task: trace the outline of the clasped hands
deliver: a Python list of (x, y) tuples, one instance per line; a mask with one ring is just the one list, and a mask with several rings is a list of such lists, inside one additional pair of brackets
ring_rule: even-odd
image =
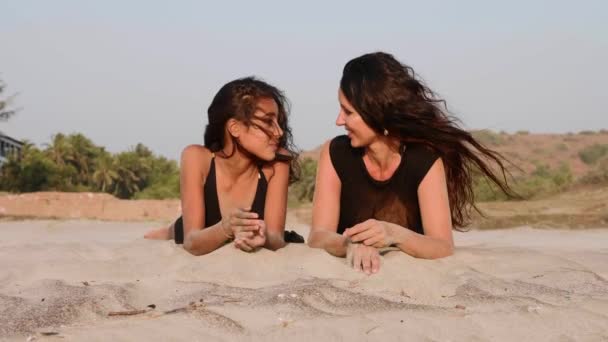
[(259, 219), (257, 213), (250, 211), (250, 208), (234, 208), (221, 222), (221, 228), (228, 239), (234, 239), (233, 243), (236, 248), (246, 252), (253, 252), (266, 244), (266, 226), (264, 220)]

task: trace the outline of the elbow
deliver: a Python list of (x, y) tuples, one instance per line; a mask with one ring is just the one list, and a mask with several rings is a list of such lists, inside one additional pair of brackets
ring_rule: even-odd
[(283, 239), (279, 239), (281, 240), (270, 243), (266, 245), (266, 248), (272, 251), (276, 251), (286, 246), (286, 242)]
[(184, 250), (195, 256), (200, 256), (205, 254), (208, 253), (197, 248), (196, 247), (194, 243), (192, 238), (189, 238), (188, 236), (184, 239), (183, 246)]
[(183, 245), (184, 250), (195, 256), (201, 255), (195, 252), (197, 252), (193, 247), (193, 245), (191, 239), (185, 239)]
[(454, 244), (451, 242), (447, 242), (447, 240), (439, 251), (438, 249), (438, 253), (437, 253), (430, 258), (431, 259), (438, 259), (450, 256), (454, 254)]
[(266, 240), (264, 247), (265, 248), (272, 251), (276, 251), (286, 246), (286, 242), (285, 241), (282, 233), (280, 234), (276, 233), (272, 233), (267, 235)]
[(270, 244), (266, 246), (266, 248), (272, 251), (276, 251), (286, 246), (286, 243), (283, 242), (282, 244)]

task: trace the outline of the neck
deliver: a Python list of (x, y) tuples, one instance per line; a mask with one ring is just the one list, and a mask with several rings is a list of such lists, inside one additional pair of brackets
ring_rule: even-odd
[[(254, 160), (251, 159), (250, 155), (231, 143), (226, 145), (222, 151), (216, 155), (220, 155), (221, 163), (222, 173), (229, 175), (230, 178), (235, 180), (240, 178), (243, 176), (248, 176), (255, 172), (257, 174), (257, 166)], [(231, 156), (227, 158), (221, 156)], [(216, 159), (216, 165), (217, 163), (217, 157)]]
[(396, 139), (388, 138), (384, 137), (380, 137), (365, 148), (365, 154), (368, 158), (370, 162), (376, 166), (381, 170), (385, 170), (390, 168), (396, 158), (400, 158), (400, 141)]

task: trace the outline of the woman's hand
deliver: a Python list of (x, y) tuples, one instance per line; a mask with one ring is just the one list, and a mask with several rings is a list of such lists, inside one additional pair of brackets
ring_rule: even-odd
[(258, 219), (258, 214), (250, 211), (250, 208), (243, 209), (241, 208), (232, 209), (229, 214), (221, 220), (221, 229), (228, 239), (235, 239), (238, 234), (242, 232), (254, 232), (258, 230), (261, 220)]
[(354, 269), (358, 271), (362, 271), (369, 275), (373, 273), (377, 273), (380, 267), (380, 254), (376, 248), (356, 243), (349, 243), (347, 250), (347, 263), (353, 266)]
[(239, 249), (246, 252), (252, 252), (260, 248), (265, 245), (266, 241), (266, 226), (264, 220), (258, 220), (258, 229), (255, 231), (241, 231), (235, 235), (234, 246)]
[(392, 227), (386, 222), (373, 219), (368, 219), (368, 220), (346, 229), (343, 234), (345, 236), (349, 238), (354, 243), (361, 243), (367, 246), (371, 246), (378, 248), (388, 247), (394, 244), (395, 242), (392, 231)]

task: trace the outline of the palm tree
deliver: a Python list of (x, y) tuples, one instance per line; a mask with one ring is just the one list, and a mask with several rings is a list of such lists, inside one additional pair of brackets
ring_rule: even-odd
[(64, 134), (58, 133), (53, 136), (51, 144), (45, 144), (47, 153), (50, 158), (59, 166), (64, 166), (65, 164), (73, 162), (73, 149), (69, 142)]
[(73, 164), (78, 172), (78, 183), (82, 185), (90, 185), (91, 181), (91, 174), (95, 167), (95, 160), (105, 151), (101, 148), (97, 146), (89, 139), (82, 134), (78, 133), (69, 135), (68, 138), (69, 143), (72, 149)]
[(96, 189), (102, 192), (110, 192), (110, 191), (118, 180), (120, 175), (115, 171), (115, 163), (113, 159), (107, 155), (105, 155), (98, 158), (96, 162), (95, 171), (93, 172), (92, 179), (94, 185)]
[(117, 172), (118, 177), (114, 185), (114, 189), (113, 194), (120, 198), (132, 198), (134, 194), (140, 190), (138, 183), (140, 179), (134, 172), (126, 167), (118, 165)]
[(10, 104), (16, 95), (14, 95), (10, 96), (3, 100), (1, 96), (4, 91), (6, 87), (6, 85), (1, 79), (0, 81), (0, 121), (5, 121), (7, 120), (17, 112), (17, 110), (8, 108)]

